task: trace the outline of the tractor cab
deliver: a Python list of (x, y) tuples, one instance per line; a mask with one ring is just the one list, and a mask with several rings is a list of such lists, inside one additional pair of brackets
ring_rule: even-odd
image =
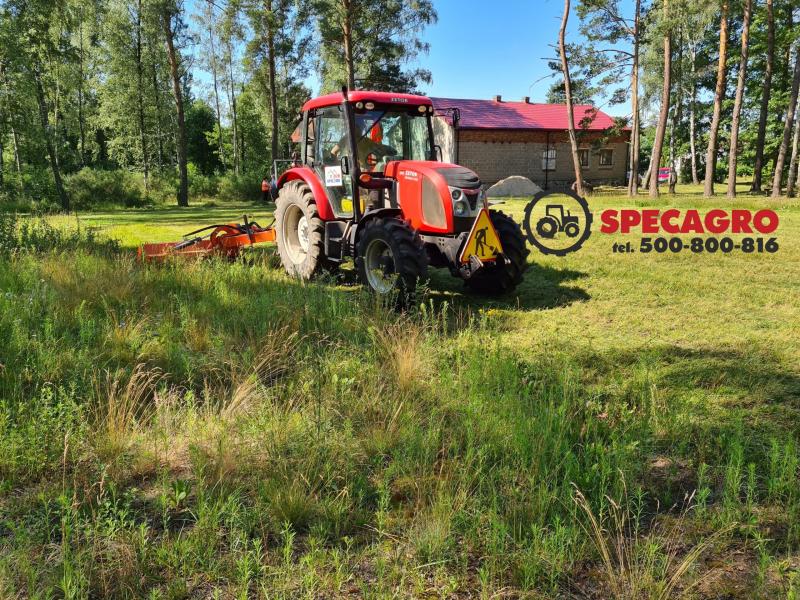
[[(302, 163), (313, 169), (325, 188), (334, 214), (338, 218), (353, 218), (353, 199), (356, 188), (361, 201), (359, 207), (363, 213), (369, 202), (370, 190), (373, 202), (384, 194), (376, 194), (374, 190), (391, 189), (380, 182), (384, 178), (387, 165), (393, 161), (436, 161), (430, 116), (434, 110), (430, 102), (423, 104), (407, 100), (421, 97), (399, 95), (388, 98), (371, 95), (372, 100), (352, 100), (345, 107), (337, 94), (333, 96), (338, 102), (329, 106), (325, 97), (307, 103), (303, 113)], [(376, 179), (371, 188), (364, 185), (371, 179)], [(364, 93), (354, 92), (350, 95), (356, 97)]]
[(361, 280), (379, 294), (394, 292), (406, 300), (430, 266), (447, 268), (474, 289), (488, 293), (504, 293), (514, 288), (520, 282), (528, 253), (519, 226), (502, 212), (489, 210), (478, 176), (469, 169), (438, 160), (439, 149), (434, 142), (432, 120), (435, 110), (431, 99), (417, 95), (344, 90), (305, 102), (300, 129), (300, 154), (298, 162), (279, 178), (275, 214), (278, 249), (287, 272), (306, 279), (323, 270), (335, 270), (348, 258), (354, 259)]

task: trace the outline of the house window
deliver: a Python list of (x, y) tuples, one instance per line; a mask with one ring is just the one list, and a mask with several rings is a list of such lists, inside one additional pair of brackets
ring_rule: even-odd
[(613, 167), (613, 149), (601, 149), (598, 154), (599, 154), (599, 167)]
[(556, 152), (555, 148), (550, 148), (542, 151), (542, 171), (554, 171), (556, 167)]
[(584, 168), (589, 168), (589, 149), (579, 149), (578, 152), (580, 166)]

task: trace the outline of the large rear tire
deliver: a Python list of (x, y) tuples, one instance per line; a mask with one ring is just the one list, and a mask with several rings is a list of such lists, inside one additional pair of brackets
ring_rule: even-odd
[(520, 226), (510, 217), (500, 211), (490, 210), (490, 218), (500, 239), (504, 253), (510, 264), (499, 264), (495, 266), (484, 266), (465, 282), (467, 286), (478, 293), (495, 296), (506, 294), (514, 290), (522, 280), (524, 271), (527, 266), (526, 260), (529, 253)]
[(410, 227), (407, 222), (392, 218), (374, 220), (367, 222), (359, 236), (356, 262), (359, 278), (375, 295), (394, 299), (398, 307), (404, 307), (414, 302), (417, 283), (426, 277), (428, 262), (427, 254), (422, 240)]
[(319, 215), (313, 193), (307, 184), (298, 180), (286, 183), (280, 190), (276, 202), (275, 219), (276, 241), (282, 264), (289, 275), (305, 280), (325, 270), (330, 270), (337, 265), (325, 257), (324, 246), (324, 224)]

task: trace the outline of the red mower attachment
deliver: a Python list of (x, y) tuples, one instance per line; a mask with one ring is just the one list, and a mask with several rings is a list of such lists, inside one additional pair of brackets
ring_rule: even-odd
[[(214, 254), (232, 259), (237, 257), (242, 247), (269, 242), (274, 242), (276, 238), (275, 231), (271, 226), (263, 228), (255, 222), (249, 222), (247, 215), (243, 215), (244, 224), (235, 223), (210, 225), (186, 234), (181, 242), (156, 243), (144, 244), (138, 249), (138, 258), (143, 261), (163, 261), (173, 257), (203, 257)], [(202, 235), (197, 235), (206, 232)]]

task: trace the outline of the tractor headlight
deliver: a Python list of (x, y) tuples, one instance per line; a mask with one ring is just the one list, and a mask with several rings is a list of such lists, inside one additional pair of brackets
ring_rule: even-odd
[(451, 195), (451, 196), (454, 201), (458, 201), (462, 196), (462, 192), (461, 190), (456, 188), (452, 190)]
[(467, 215), (470, 211), (470, 207), (466, 201), (461, 199), (454, 202), (453, 207), (454, 215), (458, 217), (462, 217)]

